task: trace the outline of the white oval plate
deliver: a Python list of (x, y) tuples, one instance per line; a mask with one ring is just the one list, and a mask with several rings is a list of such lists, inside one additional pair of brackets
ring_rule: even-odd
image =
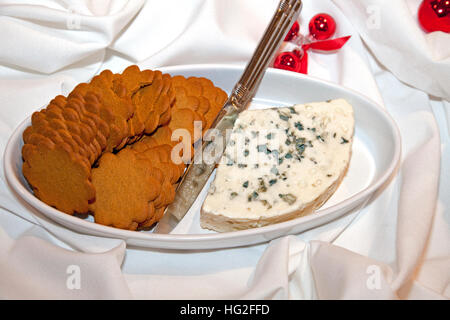
[[(4, 168), (7, 181), (14, 191), (28, 203), (48, 217), (70, 229), (85, 234), (124, 239), (127, 244), (155, 248), (192, 249), (209, 249), (242, 246), (264, 242), (289, 234), (296, 234), (329, 222), (345, 214), (361, 205), (379, 188), (384, 184), (395, 171), (400, 159), (401, 145), (399, 130), (391, 117), (379, 106), (367, 98), (355, 92), (337, 85), (296, 73), (273, 69), (269, 69), (250, 108), (259, 108), (290, 105), (302, 103), (325, 101), (331, 99), (344, 98), (353, 106), (356, 124), (352, 158), (348, 173), (338, 190), (321, 209), (310, 215), (274, 225), (255, 229), (225, 233), (216, 233), (201, 229), (199, 223), (200, 206), (204, 199), (209, 182), (205, 187), (194, 205), (178, 227), (167, 235), (155, 234), (150, 231), (140, 232), (122, 230), (93, 223), (92, 220), (85, 220), (65, 214), (43, 203), (33, 195), (21, 172), (22, 162), (21, 156), (22, 140), (22, 132), (30, 123), (30, 117), (21, 123), (11, 136), (4, 153)], [(161, 68), (161, 71), (176, 75), (206, 77), (229, 93), (243, 71), (243, 67), (222, 65), (186, 65)]]

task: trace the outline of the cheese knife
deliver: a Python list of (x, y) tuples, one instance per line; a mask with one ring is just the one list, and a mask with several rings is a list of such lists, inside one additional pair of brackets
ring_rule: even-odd
[[(166, 234), (171, 232), (186, 214), (204, 187), (215, 168), (216, 161), (220, 159), (225, 149), (227, 143), (217, 142), (221, 139), (226, 139), (226, 131), (232, 129), (239, 113), (247, 109), (257, 90), (266, 70), (287, 33), (301, 11), (302, 5), (302, 0), (281, 0), (270, 23), (266, 29), (252, 57), (246, 67), (240, 79), (234, 87), (230, 95), (212, 125), (210, 130), (205, 134), (201, 147), (201, 152), (195, 152), (193, 161), (187, 168), (176, 190), (174, 202), (167, 207), (163, 217), (158, 223), (153, 232), (161, 234)], [(208, 159), (201, 159), (206, 155), (214, 155)]]

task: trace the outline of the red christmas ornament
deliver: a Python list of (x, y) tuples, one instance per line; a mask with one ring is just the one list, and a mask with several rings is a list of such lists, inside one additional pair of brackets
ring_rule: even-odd
[(274, 63), (274, 68), (280, 69), (297, 72), (300, 70), (301, 64), (300, 60), (294, 53), (290, 52), (283, 52), (277, 56)]
[(309, 27), (311, 35), (307, 37), (301, 34), (298, 22), (295, 22), (285, 39), (285, 41), (291, 41), (294, 46), (293, 52), (281, 52), (276, 58), (273, 65), (276, 68), (306, 74), (308, 73), (308, 50), (327, 52), (337, 51), (343, 47), (350, 38), (351, 36), (342, 37), (334, 39), (330, 39), (334, 34), (336, 30), (336, 22), (330, 15), (322, 13), (314, 16), (310, 23)]
[(317, 40), (326, 40), (332, 37), (336, 30), (336, 23), (334, 19), (329, 15), (324, 13), (320, 13), (312, 18), (309, 24), (309, 30), (311, 35)]
[(298, 36), (300, 29), (300, 27), (298, 21), (295, 21), (295, 22), (286, 36), (284, 41), (286, 41), (287, 42), (292, 40)]
[(419, 8), (418, 17), (420, 23), (424, 29), (426, 32), (442, 31), (450, 34), (450, 0), (424, 0)]
[(300, 59), (302, 59), (304, 55), (304, 51), (300, 46), (300, 48), (293, 50), (293, 54), (294, 54)]

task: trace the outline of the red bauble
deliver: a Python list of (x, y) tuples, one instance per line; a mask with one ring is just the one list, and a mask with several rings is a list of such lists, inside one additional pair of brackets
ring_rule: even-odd
[(299, 71), (301, 64), (299, 57), (297, 57), (294, 53), (290, 52), (283, 52), (276, 57), (274, 64), (274, 68), (297, 72)]
[(284, 41), (288, 42), (294, 39), (298, 36), (300, 29), (300, 27), (298, 21), (295, 21), (295, 22), (286, 36)]
[(298, 48), (298, 49), (293, 50), (293, 54), (297, 56), (300, 59), (302, 59), (304, 55), (304, 50), (302, 48)]
[(421, 5), (419, 9), (418, 16), (419, 21), (422, 26), (427, 32), (442, 31), (450, 34), (450, 0), (424, 0)]
[(332, 37), (336, 30), (336, 23), (334, 19), (329, 15), (324, 13), (320, 13), (312, 18), (309, 24), (309, 29), (310, 33), (315, 39), (320, 40), (326, 40)]

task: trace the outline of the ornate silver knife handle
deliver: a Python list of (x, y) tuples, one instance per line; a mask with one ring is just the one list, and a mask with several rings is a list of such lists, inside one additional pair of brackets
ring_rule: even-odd
[(282, 0), (279, 4), (277, 10), (265, 31), (252, 57), (242, 75), (232, 91), (230, 97), (232, 103), (239, 108), (246, 108), (248, 104), (254, 96), (264, 75), (265, 71), (276, 53), (290, 27), (300, 12), (302, 7), (302, 0)]

